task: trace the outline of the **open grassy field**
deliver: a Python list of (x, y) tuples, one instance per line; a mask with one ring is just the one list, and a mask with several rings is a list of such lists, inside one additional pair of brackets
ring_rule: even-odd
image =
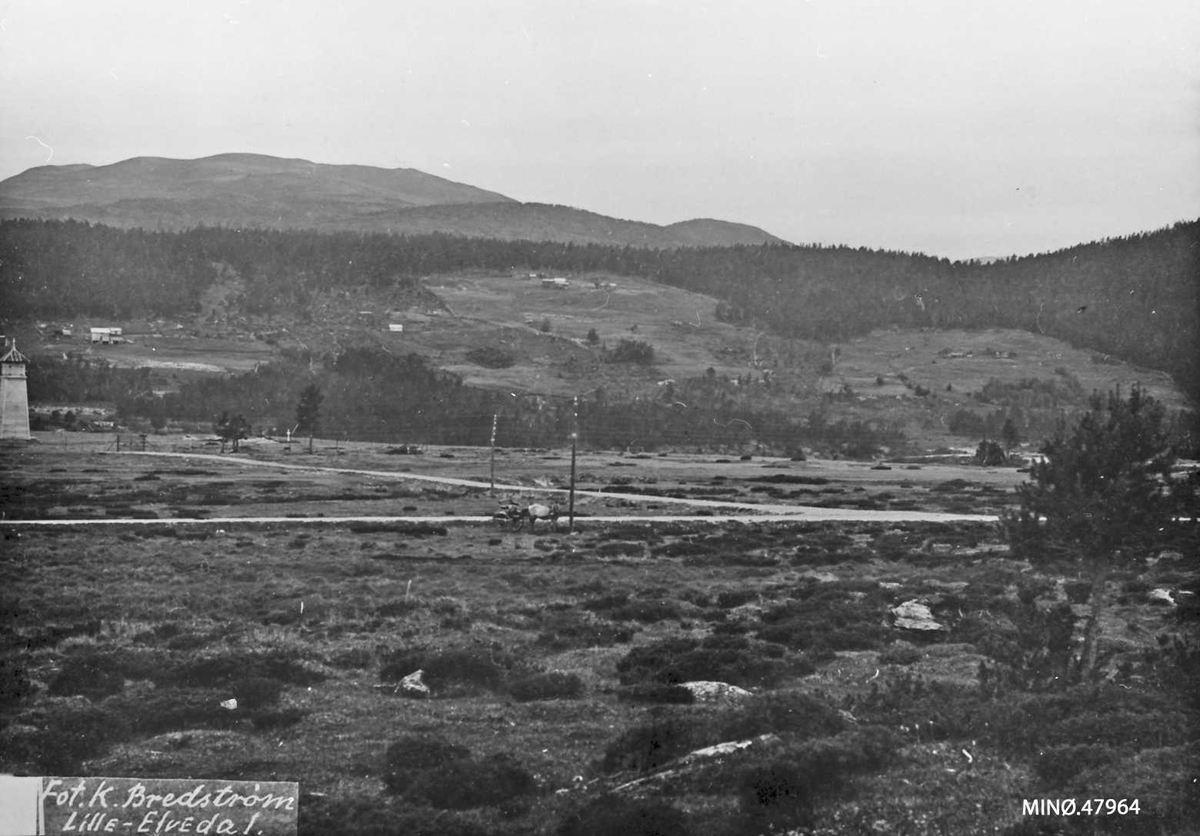
[[(754, 367), (756, 347), (765, 361), (771, 347), (787, 341), (764, 339), (759, 332), (722, 323), (715, 318), (715, 300), (709, 297), (641, 279), (603, 274), (571, 276), (565, 289), (543, 287), (539, 279), (523, 275), (468, 275), (432, 280), (427, 285), (459, 320), (500, 329), (494, 334), (498, 346), (510, 348), (517, 358), (544, 353), (560, 368), (570, 356), (579, 355), (577, 364), (585, 379), (604, 382), (604, 371), (594, 360), (595, 352), (585, 343), (590, 330), (607, 346), (614, 347), (623, 339), (644, 341), (655, 348), (652, 379), (681, 378), (703, 375), (710, 366), (720, 375), (737, 376)], [(480, 377), (481, 368), (460, 361), (456, 365), (450, 356), (443, 359), (449, 369), (464, 375), (469, 382), (517, 386), (558, 394), (578, 392), (578, 375), (538, 377), (536, 386), (524, 377)], [(545, 353), (526, 347), (523, 337), (532, 332), (549, 349)], [(811, 347), (795, 341), (801, 355)], [(804, 363), (796, 363), (795, 373), (799, 375)]]
[[(0, 772), (298, 780), (302, 834), (356, 834), (1175, 833), (1188, 832), (1197, 802), (1192, 761), (1198, 732), (1193, 590), (1198, 580), (1194, 525), (1109, 584), (1101, 682), (1064, 687), (1054, 682), (1081, 629), (1080, 578), (1049, 575), (1011, 557), (990, 523), (715, 522), (704, 507), (679, 506), (693, 520), (662, 524), (638, 518), (675, 496), (750, 504), (843, 503), (843, 509), (1001, 510), (1020, 475), (1012, 469), (735, 458), (588, 454), (579, 461), (580, 484), (612, 494), (586, 497), (575, 533), (428, 520), (490, 513), (497, 500), (484, 488), (410, 477), (488, 481), (486, 451), (444, 447), (407, 455), (376, 445), (319, 444), (313, 456), (267, 441), (220, 461), (116, 454), (112, 438), (69, 433), (0, 453), (5, 519), (138, 519), (142, 525), (5, 526), (0, 571)], [(569, 472), (565, 451), (507, 451), (497, 464), (497, 482), (525, 488), (522, 498), (550, 498)], [(1024, 798), (1126, 798), (1125, 813), (1073, 819), (1026, 814)], [(426, 522), (171, 523), (183, 519), (323, 515), (420, 515)], [(213, 453), (202, 438), (150, 437), (147, 451)], [(745, 690), (698, 697), (680, 683), (716, 680)], [(400, 680), (420, 669), (428, 695), (405, 697)], [(901, 617), (908, 601), (925, 607), (925, 630)]]
[(969, 393), (980, 393), (991, 379), (1011, 384), (1026, 379), (1051, 379), (1072, 376), (1087, 393), (1118, 388), (1127, 392), (1135, 383), (1170, 409), (1187, 408), (1187, 400), (1166, 374), (1121, 363), (1089, 350), (1074, 348), (1064, 342), (1029, 332), (1004, 329), (975, 330), (948, 329), (919, 331), (903, 330), (878, 331), (840, 346), (838, 360), (832, 378), (869, 394), (876, 386), (875, 377), (882, 374), (886, 380), (880, 396), (913, 396), (899, 376), (904, 375), (912, 384), (924, 386), (955, 405), (970, 405)]
[[(1029, 406), (1029, 381), (1056, 390), (1057, 402), (1049, 409), (1079, 407), (1092, 392), (1129, 391), (1136, 385), (1171, 410), (1191, 408), (1186, 397), (1165, 373), (1131, 366), (1045, 336), (1011, 329), (951, 330), (899, 330), (878, 331), (840, 346), (831, 373), (821, 379), (820, 387), (825, 393), (853, 392), (841, 408), (854, 416), (903, 422), (906, 434), (916, 445), (934, 446), (945, 443), (951, 417), (962, 409), (982, 416), (1002, 406)], [(1015, 396), (998, 400), (987, 400), (988, 384), (1015, 390)]]
[[(39, 433), (39, 448), (12, 456), (20, 477), (8, 490), (6, 516), (11, 519), (139, 518), (164, 520), (199, 517), (399, 515), (489, 517), (505, 498), (568, 504), (570, 450), (497, 450), (494, 465), (486, 447), (397, 447), (360, 442), (316, 440), (310, 456), (307, 440), (288, 443), (275, 439), (248, 439), (237, 455), (211, 460), (220, 453), (221, 443), (209, 437), (123, 434)], [(821, 459), (795, 461), (781, 457), (675, 453), (614, 453), (583, 451), (576, 458), (577, 517), (740, 514), (835, 511), (995, 515), (1014, 502), (1013, 488), (1025, 477), (1018, 468), (956, 465), (940, 460), (882, 463)], [(40, 463), (27, 472), (17, 464), (30, 457)]]

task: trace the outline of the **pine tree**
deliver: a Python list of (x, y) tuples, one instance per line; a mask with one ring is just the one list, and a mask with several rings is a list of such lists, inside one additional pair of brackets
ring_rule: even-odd
[(1186, 485), (1170, 480), (1175, 455), (1166, 432), (1165, 409), (1136, 386), (1127, 400), (1112, 392), (1104, 399), (1093, 395), (1091, 409), (1072, 430), (1061, 423), (1055, 436), (1045, 441), (1040, 450), (1045, 459), (1031, 467), (1032, 480), (1018, 486), (1019, 509), (1003, 516), (1002, 527), (1015, 555), (1045, 566), (1061, 565), (1086, 572), (1091, 578), (1090, 615), (1078, 672), (1085, 677), (1096, 670), (1099, 628), (1108, 576), (1113, 565), (1130, 564), (1141, 558), (1162, 531), (1169, 529)]
[(249, 436), (250, 430), (250, 424), (241, 414), (231, 417), (224, 411), (214, 423), (214, 432), (221, 438), (223, 443), (228, 441), (232, 443), (232, 452), (237, 452), (241, 441)]
[(319, 428), (320, 407), (323, 400), (323, 395), (317, 384), (314, 382), (309, 384), (301, 391), (296, 411), (297, 433), (313, 435)]
[(976, 465), (991, 467), (1000, 466), (1006, 463), (1007, 456), (1000, 444), (992, 440), (984, 439), (977, 448), (974, 458)]
[(1017, 447), (1020, 443), (1020, 435), (1014, 422), (1011, 417), (1005, 419), (1000, 434), (1005, 450), (1011, 450)]

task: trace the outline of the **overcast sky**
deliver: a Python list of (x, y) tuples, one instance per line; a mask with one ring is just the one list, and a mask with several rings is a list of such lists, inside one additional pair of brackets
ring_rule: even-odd
[(1195, 0), (909, 0), (779, 0), (601, 0), (0, 0), (0, 179), (40, 164), (106, 164), (137, 156), (191, 158), (235, 151), (387, 167), (411, 167), (527, 201), (566, 204), (622, 218), (664, 223), (705, 216), (754, 224), (789, 240), (919, 251), (956, 258), (1038, 252), (1200, 217), (1200, 3)]

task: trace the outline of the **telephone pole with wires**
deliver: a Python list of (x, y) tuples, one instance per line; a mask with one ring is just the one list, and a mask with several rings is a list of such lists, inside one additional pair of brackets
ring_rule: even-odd
[(573, 409), (571, 439), (571, 460), (569, 494), (568, 513), (569, 519), (568, 532), (573, 534), (574, 526), (574, 516), (576, 473), (576, 462), (578, 434), (578, 406), (579, 398), (576, 394), (573, 403)]

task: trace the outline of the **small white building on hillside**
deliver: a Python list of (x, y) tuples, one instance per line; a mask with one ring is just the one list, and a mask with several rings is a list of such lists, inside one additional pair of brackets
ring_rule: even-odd
[(123, 332), (121, 327), (90, 327), (90, 343), (113, 344), (124, 342), (122, 335)]

